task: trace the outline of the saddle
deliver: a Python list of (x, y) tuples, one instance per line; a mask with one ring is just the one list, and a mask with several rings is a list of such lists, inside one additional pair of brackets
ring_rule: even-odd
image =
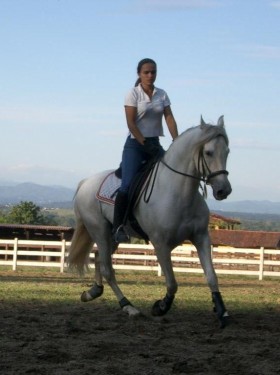
[[(141, 195), (149, 186), (150, 178), (157, 163), (157, 159), (144, 164), (143, 166), (134, 178), (131, 184), (128, 195), (128, 206), (125, 214), (124, 223), (125, 225), (128, 221), (132, 228), (141, 238), (145, 240), (148, 245), (149, 241), (149, 237), (148, 236), (141, 227), (133, 214), (133, 210), (141, 196)], [(121, 166), (115, 171), (109, 173), (104, 179), (101, 184), (96, 194), (96, 198), (100, 201), (109, 204), (114, 205), (116, 196), (119, 189), (121, 185), (121, 181), (122, 173)]]

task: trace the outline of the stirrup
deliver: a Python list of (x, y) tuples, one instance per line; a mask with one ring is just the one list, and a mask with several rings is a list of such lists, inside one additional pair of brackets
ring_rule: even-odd
[(127, 233), (125, 232), (124, 227), (123, 225), (120, 225), (117, 229), (113, 235), (113, 238), (116, 243), (125, 243), (129, 242), (130, 239)]

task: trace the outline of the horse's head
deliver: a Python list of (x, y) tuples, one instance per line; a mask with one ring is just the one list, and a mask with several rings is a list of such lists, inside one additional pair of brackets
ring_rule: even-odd
[(222, 115), (218, 120), (218, 122), (216, 126), (206, 124), (201, 116), (201, 122), (200, 127), (202, 131), (208, 133), (206, 140), (202, 145), (199, 152), (198, 163), (198, 168), (201, 174), (205, 179), (207, 184), (211, 186), (212, 188), (215, 199), (220, 200), (226, 199), (232, 190), (231, 185), (228, 179), (228, 173), (226, 169), (227, 158), (229, 153), (229, 144), (227, 135), (224, 126), (224, 120)]

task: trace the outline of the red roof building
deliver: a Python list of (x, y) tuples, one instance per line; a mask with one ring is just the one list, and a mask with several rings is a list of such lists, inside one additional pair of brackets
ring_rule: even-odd
[(74, 230), (72, 227), (60, 226), (33, 225), (15, 224), (0, 224), (0, 238), (3, 239), (14, 239), (14, 238), (30, 240), (53, 240), (51, 241), (61, 240), (66, 239), (64, 240), (70, 241), (72, 237)]
[(269, 249), (280, 249), (280, 232), (251, 231), (239, 230), (229, 230), (219, 229), (217, 230), (211, 230), (210, 232), (211, 242), (213, 246), (229, 246), (237, 248), (258, 248), (263, 247)]
[(238, 227), (241, 223), (239, 220), (226, 217), (219, 215), (215, 213), (210, 213), (210, 217), (209, 228), (212, 229), (225, 229), (232, 230), (236, 228), (237, 225)]

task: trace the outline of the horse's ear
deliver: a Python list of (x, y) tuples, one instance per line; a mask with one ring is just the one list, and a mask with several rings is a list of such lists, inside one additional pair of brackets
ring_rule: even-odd
[(219, 117), (217, 125), (223, 127), (224, 127), (224, 116), (223, 115)]
[(200, 126), (201, 128), (205, 126), (206, 126), (206, 124), (203, 119), (202, 115), (201, 114)]

